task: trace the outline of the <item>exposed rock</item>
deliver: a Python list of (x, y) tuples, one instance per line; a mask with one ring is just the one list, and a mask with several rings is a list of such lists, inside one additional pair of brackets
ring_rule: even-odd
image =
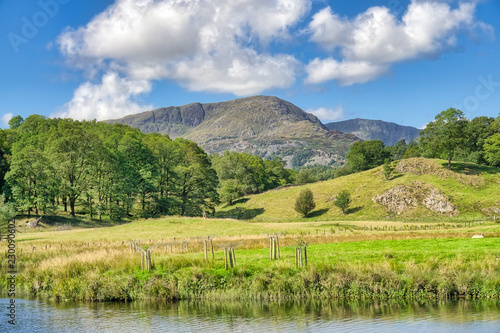
[(407, 209), (418, 206), (418, 202), (413, 188), (403, 185), (400, 185), (388, 190), (382, 194), (380, 194), (372, 198), (372, 202), (378, 203), (386, 207), (389, 212), (400, 214), (406, 211)]
[(407, 185), (399, 185), (388, 190), (387, 191), (372, 198), (373, 202), (378, 203), (386, 207), (388, 212), (391, 212), (399, 214), (406, 212), (410, 209), (418, 207), (419, 203), (423, 204), (428, 209), (435, 212), (454, 215), (459, 213), (455, 206), (449, 202), (448, 198), (441, 192), (437, 189), (427, 184), (420, 182), (414, 182)]
[(401, 160), (396, 167), (395, 171), (399, 173), (410, 173), (416, 175), (436, 175), (444, 178), (448, 178), (452, 172), (445, 169), (440, 165), (434, 161), (422, 158), (412, 158)]
[(447, 197), (443, 195), (440, 191), (434, 188), (429, 187), (427, 192), (422, 202), (424, 206), (433, 211), (441, 213), (453, 213), (456, 211), (456, 207), (449, 202)]
[(491, 216), (494, 215), (500, 215), (500, 207), (486, 207), (488, 208), (483, 208), (482, 211), (484, 213)]

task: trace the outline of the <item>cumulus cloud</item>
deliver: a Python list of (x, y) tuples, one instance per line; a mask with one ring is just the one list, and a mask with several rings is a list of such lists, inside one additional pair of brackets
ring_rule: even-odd
[(462, 29), (473, 30), (479, 27), (484, 30), (488, 30), (488, 25), (475, 23), (474, 15), (476, 4), (472, 2), (463, 2), (453, 9), (448, 3), (441, 1), (427, 1), (413, 0), (400, 20), (386, 7), (378, 6), (372, 7), (352, 19), (343, 18), (333, 12), (331, 8), (327, 7), (314, 15), (308, 29), (311, 35), (310, 39), (332, 53), (338, 51), (343, 59), (339, 61), (331, 57), (324, 59), (314, 59), (308, 65), (306, 71), (308, 75), (306, 82), (318, 83), (336, 79), (342, 85), (351, 85), (357, 83), (364, 83), (374, 79), (387, 72), (391, 64), (407, 60), (438, 54), (456, 45), (458, 31)]
[(13, 117), (13, 113), (7, 113), (3, 115), (1, 119), (2, 123), (5, 127), (9, 127), (9, 122)]
[[(191, 90), (198, 91), (221, 92), (243, 95), (255, 94), (271, 88), (284, 88), (293, 84), (301, 65), (293, 56), (285, 54), (274, 54), (264, 51), (270, 42), (289, 38), (289, 29), (298, 23), (310, 10), (311, 0), (242, 0), (230, 2), (223, 0), (208, 0), (204, 1), (186, 0), (118, 0), (86, 25), (75, 29), (68, 29), (58, 37), (59, 50), (73, 66), (84, 70), (91, 77), (104, 71), (106, 76), (113, 77), (113, 73), (118, 73), (132, 82), (138, 82), (141, 87), (144, 80), (172, 80)], [(114, 86), (108, 89), (105, 85), (109, 82), (103, 78), (102, 83), (97, 85), (87, 82), (76, 91), (73, 100), (67, 105), (68, 113), (81, 113), (83, 107), (88, 113), (90, 108), (79, 102), (84, 94), (89, 102), (98, 102), (101, 109), (96, 115), (101, 116), (106, 105), (119, 105), (123, 102), (129, 102), (134, 95), (125, 96), (128, 84), (119, 84), (119, 101), (112, 104), (107, 92), (117, 87), (118, 80), (109, 80)], [(102, 98), (92, 98), (85, 92), (96, 89)], [(135, 109), (138, 105), (132, 101), (130, 109)]]
[(344, 118), (344, 110), (342, 105), (339, 105), (337, 108), (333, 109), (326, 108), (322, 107), (317, 109), (308, 109), (306, 112), (313, 114), (323, 122), (327, 122), (336, 121)]
[(89, 120), (94, 119), (101, 120), (117, 118), (130, 114), (138, 113), (147, 109), (151, 109), (153, 105), (141, 105), (134, 99), (142, 94), (147, 93), (151, 91), (151, 83), (146, 80), (133, 81), (120, 77), (116, 72), (111, 72), (104, 75), (101, 82), (97, 84), (86, 82), (76, 89), (73, 99), (58, 111), (51, 115), (51, 117), (70, 118), (80, 120)]

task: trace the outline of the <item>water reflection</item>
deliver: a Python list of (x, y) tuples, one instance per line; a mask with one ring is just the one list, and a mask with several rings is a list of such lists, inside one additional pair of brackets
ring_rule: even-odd
[[(37, 300), (17, 300), (17, 314), (18, 324), (14, 327), (7, 324), (6, 316), (1, 315), (0, 332), (193, 332), (200, 331), (223, 332), (346, 332), (383, 332), (394, 331), (417, 332), (427, 331), (446, 332), (500, 332), (500, 301), (456, 301), (427, 303), (415, 302), (391, 302), (375, 303), (353, 302), (344, 303), (336, 302), (302, 302), (272, 303), (254, 302), (250, 303), (238, 302), (182, 302), (174, 304), (166, 304), (138, 302), (126, 304), (120, 303), (56, 303)], [(0, 299), (1, 308), (5, 309), (8, 303), (7, 299)]]

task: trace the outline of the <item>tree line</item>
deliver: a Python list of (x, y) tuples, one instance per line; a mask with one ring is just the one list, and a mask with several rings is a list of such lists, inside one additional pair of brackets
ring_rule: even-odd
[(91, 121), (75, 121), (68, 119), (51, 119), (33, 114), (25, 120), (11, 122), (11, 129), (2, 131), (2, 164), (9, 166), (2, 169), (3, 192), (8, 201), (12, 202), (19, 213), (30, 214), (48, 213), (59, 207), (73, 216), (83, 214), (99, 219), (105, 215), (116, 221), (128, 216), (153, 216), (163, 214), (200, 215), (204, 212), (212, 212), (219, 202), (218, 187), (218, 178), (208, 155), (195, 143), (182, 139), (171, 140), (168, 136), (155, 133), (145, 134), (128, 126), (117, 124), (113, 125)]
[(419, 133), (419, 137), (414, 142), (406, 143), (403, 139), (394, 146), (385, 147), (383, 141), (375, 140), (354, 143), (350, 148), (346, 165), (336, 170), (335, 175), (338, 176), (366, 170), (382, 165), (390, 161), (413, 157), (440, 158), (448, 161), (448, 169), (451, 169), (451, 161), (459, 161), (500, 167), (500, 117), (497, 118), (482, 116), (468, 120), (462, 111), (454, 108), (450, 108), (440, 113)]
[(216, 154), (209, 156), (194, 142), (179, 138), (172, 140), (168, 136), (155, 133), (147, 134), (126, 125), (101, 123), (94, 121), (74, 121), (70, 119), (52, 119), (34, 114), (25, 120), (18, 116), (10, 120), (10, 128), (0, 132), (0, 185), (5, 201), (9, 202), (17, 212), (29, 216), (49, 213), (60, 209), (72, 215), (81, 214), (101, 220), (103, 216), (112, 220), (120, 220), (127, 217), (145, 217), (167, 215), (199, 216), (214, 213), (216, 206), (222, 202), (232, 203), (242, 196), (257, 193), (294, 182), (296, 172), (285, 168), (285, 163), (279, 158), (264, 160), (260, 157), (244, 153), (226, 152), (220, 156)]

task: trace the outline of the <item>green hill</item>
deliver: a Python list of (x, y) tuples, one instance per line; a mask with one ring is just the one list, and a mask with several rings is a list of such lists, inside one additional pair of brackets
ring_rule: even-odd
[[(500, 169), (467, 163), (454, 163), (452, 172), (443, 167), (447, 162), (443, 160), (431, 160), (420, 158), (414, 158), (400, 161), (392, 180), (385, 180), (381, 167), (327, 181), (299, 186), (284, 187), (244, 198), (234, 205), (220, 207), (217, 215), (221, 217), (228, 216), (267, 221), (283, 221), (304, 220), (293, 208), (297, 195), (305, 188), (311, 188), (317, 206), (308, 219), (323, 220), (382, 220), (390, 218), (401, 219), (433, 219), (440, 220), (452, 217), (471, 217), (500, 216)], [(350, 192), (353, 200), (348, 214), (344, 215), (333, 203), (336, 195), (344, 189)]]

